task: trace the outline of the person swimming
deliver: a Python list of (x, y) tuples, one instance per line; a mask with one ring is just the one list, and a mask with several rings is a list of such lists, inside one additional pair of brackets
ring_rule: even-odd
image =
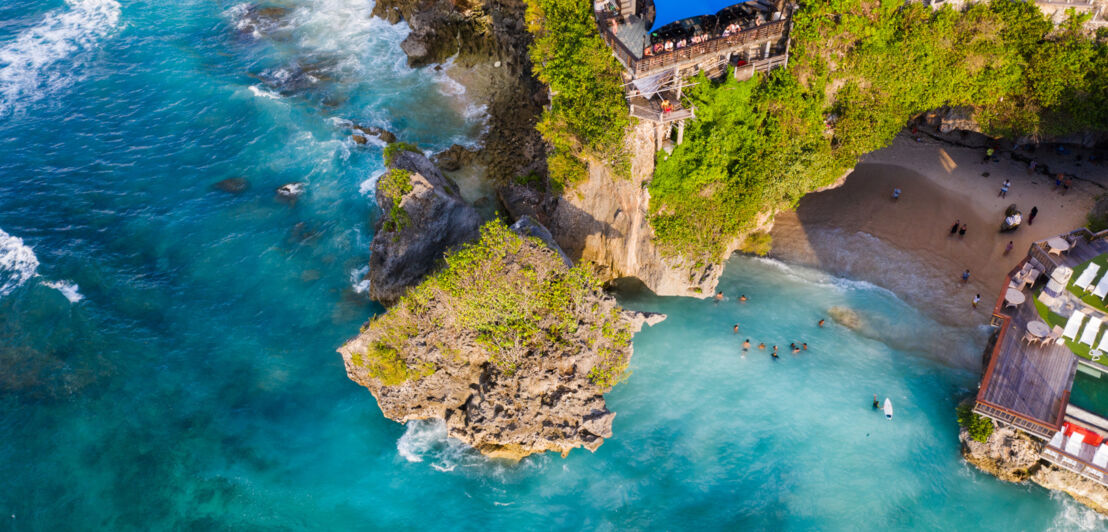
[(743, 351), (745, 352), (749, 350), (751, 344), (749, 339), (747, 339), (743, 342), (742, 347)]
[(794, 344), (792, 348), (792, 352), (793, 354), (797, 354), (800, 352), (800, 348)]
[(739, 325), (737, 324), (736, 323), (733, 327), (733, 333), (737, 333), (739, 329)]
[(873, 399), (873, 409), (875, 409), (875, 410), (880, 408), (880, 404), (877, 397), (877, 394), (874, 394)]
[(719, 291), (715, 296), (714, 298), (716, 302), (722, 301), (724, 298), (723, 292)]
[(773, 347), (772, 356), (774, 360), (778, 359), (778, 348), (775, 344)]
[(824, 318), (818, 321), (818, 326), (822, 328), (824, 326), (825, 322)]
[(802, 343), (802, 349), (806, 351), (808, 348), (807, 343)]
[(766, 346), (763, 341), (763, 343), (758, 344), (758, 349), (763, 350), (767, 347)]
[(747, 300), (747, 295), (746, 297), (744, 293), (739, 299), (740, 302), (746, 302)]

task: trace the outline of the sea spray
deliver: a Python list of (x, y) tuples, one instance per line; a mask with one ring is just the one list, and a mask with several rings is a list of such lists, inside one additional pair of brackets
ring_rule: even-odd
[(56, 290), (61, 293), (64, 297), (72, 303), (77, 303), (85, 297), (79, 292), (79, 286), (75, 283), (71, 281), (47, 281), (42, 283), (48, 287)]
[(121, 14), (121, 6), (116, 0), (66, 0), (66, 7), (48, 12), (39, 23), (20, 32), (13, 40), (0, 44), (0, 86), (0, 117), (6, 116), (26, 104), (48, 96), (72, 84), (81, 77), (82, 54), (95, 47), (118, 26)]
[(25, 245), (22, 239), (8, 234), (0, 228), (0, 297), (8, 295), (14, 290), (36, 275), (36, 271), (39, 264), (38, 259), (31, 248)]

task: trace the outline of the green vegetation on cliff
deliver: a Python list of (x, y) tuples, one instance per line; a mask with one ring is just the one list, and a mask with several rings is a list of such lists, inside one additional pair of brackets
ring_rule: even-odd
[(586, 173), (586, 159), (591, 158), (616, 166), (623, 165), (624, 152), (622, 140), (630, 120), (621, 80), (621, 67), (599, 35), (593, 16), (593, 2), (589, 0), (527, 0), (526, 25), (535, 38), (530, 50), (535, 75), (551, 89), (551, 105), (543, 114), (538, 130), (553, 148), (548, 157), (548, 169), (551, 182), (564, 187), (582, 179)]
[(369, 349), (350, 358), (355, 365), (369, 368), (370, 374), (390, 386), (433, 373), (435, 365), (425, 360), (408, 360), (409, 354), (418, 351), (410, 342), (425, 344), (441, 339), (438, 356), (471, 358), (475, 351), (510, 375), (531, 357), (553, 355), (564, 350), (595, 350), (597, 362), (588, 374), (591, 381), (602, 387), (611, 387), (624, 374), (630, 355), (631, 325), (622, 318), (618, 305), (602, 301), (599, 281), (584, 267), (567, 268), (558, 254), (537, 239), (521, 237), (496, 220), (483, 226), (479, 240), (445, 256), (446, 266), (403, 296), (388, 312), (377, 317), (365, 328)]
[(968, 403), (963, 403), (957, 407), (957, 419), (959, 424), (966, 429), (969, 436), (978, 442), (985, 443), (993, 432), (994, 426), (991, 420), (985, 417), (978, 415), (972, 411), (972, 404)]
[(746, 82), (713, 83), (703, 78), (687, 92), (688, 103), (696, 107), (697, 119), (687, 126), (683, 143), (667, 158), (660, 158), (651, 187), (651, 221), (663, 252), (699, 261), (718, 261), (728, 244), (754, 226), (758, 213), (793, 205), (805, 193), (838, 180), (865, 153), (885, 147), (913, 116), (943, 106), (966, 106), (975, 109), (975, 117), (991, 134), (1006, 135), (1035, 133), (1056, 134), (1085, 129), (1108, 129), (1108, 34), (1092, 40), (1080, 33), (1080, 19), (1055, 29), (1031, 2), (996, 0), (986, 4), (972, 4), (962, 12), (946, 7), (934, 11), (921, 3), (898, 0), (804, 0), (794, 17), (793, 44), (789, 68)]
[(410, 192), (413, 188), (411, 181), (411, 172), (401, 169), (390, 169), (380, 177), (377, 189), (382, 198), (386, 199), (392, 204), (385, 214), (386, 218), (382, 223), (382, 230), (386, 232), (399, 231), (407, 227), (410, 222), (407, 212), (401, 206), (401, 201), (404, 195)]

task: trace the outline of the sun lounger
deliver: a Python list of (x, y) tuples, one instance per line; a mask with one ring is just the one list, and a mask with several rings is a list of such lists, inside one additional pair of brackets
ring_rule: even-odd
[(1108, 351), (1108, 334), (1105, 334), (1095, 349), (1103, 352), (1104, 351)]
[(1090, 264), (1083, 272), (1074, 283), (1075, 286), (1087, 292), (1093, 290), (1093, 282), (1100, 270), (1100, 265), (1096, 264)]
[(1058, 431), (1052, 438), (1049, 443), (1049, 445), (1059, 449), (1062, 448), (1064, 441), (1064, 431)]
[(1078, 341), (1091, 347), (1095, 341), (1101, 329), (1102, 322), (1099, 318), (1091, 317), (1085, 326), (1080, 341)]
[(1084, 444), (1083, 435), (1076, 433), (1072, 433), (1066, 442), (1065, 451), (1068, 454), (1079, 457)]
[(1076, 339), (1076, 335), (1077, 335), (1082, 323), (1086, 316), (1082, 311), (1077, 310), (1069, 317), (1062, 336), (1072, 340)]
[(1098, 448), (1092, 459), (1093, 464), (1103, 469), (1108, 465), (1108, 444), (1102, 443)]
[(1104, 298), (1108, 293), (1108, 273), (1099, 280), (1093, 292), (1094, 295), (1099, 298)]

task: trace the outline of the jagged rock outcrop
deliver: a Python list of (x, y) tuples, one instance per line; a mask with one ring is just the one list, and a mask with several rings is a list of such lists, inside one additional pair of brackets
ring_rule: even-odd
[[(604, 165), (590, 163), (588, 178), (559, 197), (551, 197), (522, 186), (503, 187), (500, 192), (501, 200), (513, 216), (529, 214), (548, 226), (558, 243), (574, 261), (591, 261), (601, 268), (601, 276), (607, 280), (633, 276), (657, 294), (702, 297), (711, 295), (724, 268), (719, 264), (688, 264), (682, 260), (663, 256), (655, 242), (649, 220), (649, 193), (647, 186), (653, 175), (656, 147), (654, 127), (645, 121), (640, 123), (627, 135), (627, 147), (632, 157), (630, 178), (620, 176)], [(734, 243), (727, 254), (738, 246)]]
[(446, 251), (477, 237), (481, 219), (476, 210), (461, 198), (456, 184), (442, 174), (423, 154), (410, 151), (400, 151), (394, 157), (387, 172), (378, 179), (376, 190), (376, 201), (382, 213), (376, 224), (375, 235), (371, 245), (368, 279), (370, 297), (390, 305), (410, 287), (416, 284), (437, 265)]
[[(557, 251), (538, 238), (523, 238), (496, 222), (489, 222), (476, 243), (461, 250), (452, 265), (412, 290), (386, 313), (368, 323), (361, 334), (340, 348), (349, 378), (371, 390), (385, 416), (398, 422), (434, 418), (445, 420), (449, 434), (489, 456), (516, 460), (533, 453), (555, 451), (564, 455), (577, 446), (594, 451), (612, 432), (613, 413), (607, 409), (603, 394), (620, 379), (632, 354), (630, 338), (643, 322), (658, 321), (665, 316), (626, 312), (579, 269), (571, 269)], [(522, 234), (542, 233), (546, 230), (528, 219), (518, 228)]]
[(1005, 426), (996, 428), (986, 442), (979, 442), (969, 437), (965, 428), (961, 429), (959, 437), (962, 444), (962, 454), (967, 461), (982, 470), (1008, 482), (1021, 482), (1029, 480), (1047, 489), (1066, 493), (1079, 502), (1102, 514), (1108, 515), (1108, 487), (1039, 459), (1044, 444), (1010, 427)]

